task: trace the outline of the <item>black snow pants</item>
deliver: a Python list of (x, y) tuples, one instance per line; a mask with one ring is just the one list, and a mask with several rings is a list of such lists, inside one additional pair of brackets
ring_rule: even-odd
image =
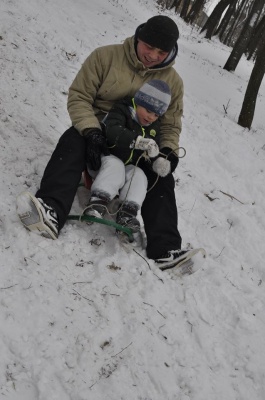
[[(41, 182), (40, 187), (35, 196), (43, 199), (45, 203), (53, 207), (57, 212), (59, 223), (59, 230), (64, 226), (73, 203), (82, 174), (86, 166), (85, 161), (85, 140), (73, 126), (62, 135), (47, 165)], [(153, 188), (148, 192), (143, 204), (141, 211), (147, 237), (147, 256), (152, 259), (162, 256), (166, 251), (180, 249), (181, 247), (181, 237), (177, 228), (178, 220), (176, 201), (174, 192), (175, 184), (173, 175), (169, 174), (166, 178), (159, 178)], [(152, 170), (145, 170), (148, 180), (148, 186), (152, 188), (157, 176)]]

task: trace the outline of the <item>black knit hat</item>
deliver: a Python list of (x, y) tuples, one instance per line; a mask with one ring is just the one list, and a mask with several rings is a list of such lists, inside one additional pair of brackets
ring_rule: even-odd
[(166, 16), (159, 15), (151, 18), (144, 24), (142, 26), (139, 30), (138, 35), (138, 39), (139, 39), (153, 47), (158, 48), (164, 51), (169, 52), (174, 48), (179, 37), (179, 31), (177, 26), (175, 22), (170, 18)]

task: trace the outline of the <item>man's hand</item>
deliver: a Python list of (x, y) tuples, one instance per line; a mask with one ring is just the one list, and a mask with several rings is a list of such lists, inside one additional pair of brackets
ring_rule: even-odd
[(159, 148), (156, 142), (152, 139), (143, 138), (142, 136), (138, 136), (135, 143), (135, 149), (146, 151), (149, 157), (152, 158), (156, 157), (159, 153)]
[(106, 139), (102, 132), (99, 128), (90, 128), (84, 130), (83, 135), (86, 140), (86, 162), (89, 168), (96, 171), (101, 167), (101, 155), (108, 155), (110, 154), (109, 150), (107, 146)]

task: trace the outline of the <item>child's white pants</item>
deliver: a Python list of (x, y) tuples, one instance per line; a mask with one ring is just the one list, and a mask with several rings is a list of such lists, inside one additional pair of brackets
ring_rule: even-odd
[(111, 201), (118, 194), (121, 201), (135, 202), (140, 208), (145, 198), (147, 189), (147, 178), (143, 171), (138, 167), (130, 164), (125, 166), (123, 162), (120, 159), (113, 155), (103, 156), (101, 158), (102, 165), (99, 171), (93, 171), (89, 170), (89, 174), (95, 179), (91, 187), (91, 194), (95, 193), (98, 198), (101, 192), (106, 196), (106, 193)]

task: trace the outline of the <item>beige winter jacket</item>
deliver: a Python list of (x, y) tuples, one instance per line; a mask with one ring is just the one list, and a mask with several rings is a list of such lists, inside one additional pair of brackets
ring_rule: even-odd
[(91, 53), (85, 61), (73, 82), (69, 90), (68, 102), (67, 107), (72, 123), (80, 133), (87, 128), (100, 127), (99, 122), (110, 109), (115, 101), (129, 95), (133, 97), (136, 91), (147, 81), (154, 79), (160, 79), (166, 81), (172, 91), (172, 97), (170, 105), (166, 113), (162, 118), (161, 127), (161, 137), (160, 148), (169, 147), (177, 152), (179, 137), (181, 130), (181, 117), (183, 113), (183, 84), (182, 80), (173, 67), (174, 61), (167, 66), (159, 68), (151, 69), (146, 68), (138, 59), (134, 47), (134, 36), (125, 40), (123, 44), (105, 46), (98, 48)]

